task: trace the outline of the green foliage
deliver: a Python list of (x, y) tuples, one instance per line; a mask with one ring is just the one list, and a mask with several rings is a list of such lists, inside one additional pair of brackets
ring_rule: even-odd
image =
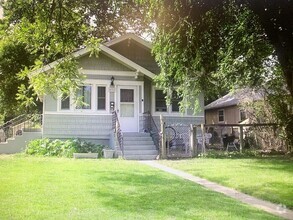
[(71, 139), (63, 141), (58, 139), (52, 140), (51, 140), (47, 138), (43, 139), (39, 139), (33, 140), (29, 142), (25, 151), (26, 154), (33, 155), (51, 156), (64, 157), (73, 157), (73, 153), (98, 153), (99, 157), (102, 157), (102, 151), (105, 146), (101, 145), (97, 145), (90, 142), (84, 141), (82, 141), (78, 139)]
[[(145, 27), (149, 25), (143, 21), (145, 11), (145, 7), (139, 7), (135, 1), (67, 1), (59, 0), (53, 1), (49, 0), (41, 1), (9, 0), (2, 2), (4, 10), (5, 16), (0, 22), (0, 72), (3, 72), (2, 67), (9, 74), (0, 74), (5, 78), (5, 82), (1, 83), (0, 92), (0, 114), (2, 105), (7, 109), (18, 108), (20, 102), (22, 107), (35, 109), (37, 101), (47, 94), (68, 96), (70, 93), (75, 94), (77, 86), (81, 86), (84, 78), (78, 70), (77, 63), (71, 55), (76, 50), (82, 48), (86, 45), (90, 49), (92, 54), (98, 55), (101, 39), (108, 39), (125, 32), (130, 29), (145, 31)], [(49, 68), (46, 65), (58, 59), (58, 64), (55, 66), (53, 71), (45, 71)], [(13, 102), (9, 103), (11, 108), (7, 108), (6, 98), (11, 100), (13, 96)], [(141, 23), (133, 22), (140, 19)], [(17, 100), (15, 98), (18, 91)], [(2, 53), (3, 49), (6, 53)]]
[[(265, 80), (267, 72), (263, 65), (265, 61), (269, 60), (273, 50), (267, 41), (263, 34), (263, 30), (260, 26), (255, 15), (245, 6), (238, 6), (232, 1), (228, 1), (211, 8), (210, 10), (206, 11), (195, 3), (191, 2), (186, 4), (181, 1), (175, 1), (174, 5), (178, 4), (178, 7), (172, 7), (165, 1), (154, 3), (161, 6), (152, 10), (158, 11), (158, 29), (155, 38), (153, 50), (161, 67), (161, 75), (156, 78), (158, 84), (166, 90), (171, 89), (176, 89), (179, 94), (183, 96), (183, 104), (191, 100), (204, 90), (206, 96), (210, 96), (216, 93), (239, 86), (254, 86), (259, 85)], [(190, 14), (195, 7), (199, 7), (200, 13), (198, 17)]]

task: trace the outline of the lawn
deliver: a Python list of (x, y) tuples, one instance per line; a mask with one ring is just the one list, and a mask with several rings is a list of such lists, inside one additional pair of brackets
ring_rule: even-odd
[(203, 158), (199, 159), (195, 159), (171, 161), (159, 161), (168, 166), (185, 171), (194, 175), (202, 177), (207, 179), (238, 190), (250, 195), (280, 204), (285, 205), (289, 208), (293, 209), (293, 160), (288, 159), (274, 158), (246, 159), (216, 159)]
[(222, 195), (205, 189), (200, 186), (147, 166), (134, 161), (114, 160), (81, 160), (24, 156), (0, 156), (0, 219), (278, 219), (278, 218)]

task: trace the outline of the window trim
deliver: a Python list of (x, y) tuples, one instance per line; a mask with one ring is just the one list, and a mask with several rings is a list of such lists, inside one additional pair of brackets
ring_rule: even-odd
[(186, 107), (184, 112), (180, 112), (180, 109), (178, 112), (174, 111), (172, 111), (172, 102), (170, 105), (166, 105), (167, 109), (167, 111), (166, 112), (156, 111), (156, 90), (164, 90), (162, 89), (161, 89), (155, 86), (152, 86), (152, 114), (155, 115), (167, 115), (180, 116), (184, 115), (182, 116), (187, 116), (187, 109)]
[(91, 94), (90, 99), (90, 108), (83, 108), (83, 106), (80, 107), (82, 108), (77, 108), (77, 107), (74, 103), (74, 110), (77, 111), (92, 111), (93, 109), (93, 102), (94, 104), (93, 99), (94, 94), (93, 96), (93, 89), (94, 91), (93, 87), (95, 87), (91, 84), (89, 84), (85, 83), (85, 84), (80, 87), (84, 87), (89, 86), (91, 87), (90, 92), (91, 90), (90, 96)]
[[(73, 95), (70, 95), (70, 109), (61, 109), (61, 94), (58, 96), (57, 101), (57, 112), (64, 113), (91, 113), (89, 114), (97, 113), (101, 114), (99, 113), (105, 114), (110, 113), (109, 100), (110, 93), (109, 89), (110, 83), (108, 80), (86, 80), (82, 86), (91, 86), (91, 109), (77, 109), (75, 104), (74, 101)], [(106, 94), (105, 101), (105, 109), (101, 110), (97, 110), (98, 104), (97, 95), (97, 90), (98, 86), (103, 87), (105, 87), (105, 96)]]
[[(225, 110), (223, 109), (219, 109), (218, 112), (217, 117), (218, 115), (218, 122), (220, 123), (224, 123), (225, 121)], [(223, 116), (223, 120), (221, 122), (220, 120), (220, 111), (224, 112), (223, 113), (222, 118)]]
[[(107, 85), (97, 84), (95, 84), (95, 91), (96, 89), (95, 93), (96, 97), (95, 100), (96, 104), (95, 109), (96, 111), (101, 112), (107, 111), (107, 106), (108, 108), (107, 104), (107, 102), (108, 104), (107, 99), (109, 95), (108, 92)], [(105, 88), (105, 109), (98, 109), (98, 99), (99, 97), (98, 92), (98, 88), (101, 87)]]
[(71, 109), (72, 102), (72, 98), (69, 94), (68, 98), (67, 96), (66, 99), (69, 98), (69, 108), (67, 109), (63, 109), (62, 106), (62, 101), (65, 101), (62, 99), (62, 95), (61, 94), (60, 101), (58, 100), (60, 103), (60, 110), (63, 111), (70, 111)]

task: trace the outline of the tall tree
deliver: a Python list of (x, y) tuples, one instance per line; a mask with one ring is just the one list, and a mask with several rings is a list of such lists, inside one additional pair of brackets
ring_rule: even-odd
[[(148, 23), (143, 23), (143, 18), (146, 12), (145, 8), (139, 8), (135, 1), (129, 0), (121, 1), (111, 0), (99, 1), (83, 0), (79, 1), (71, 0), (7, 0), (2, 2), (5, 16), (3, 20), (0, 20), (0, 71), (3, 79), (0, 78), (1, 104), (9, 98), (14, 97), (18, 86), (20, 85), (18, 99), (21, 99), (25, 107), (30, 106), (34, 103), (37, 96), (41, 96), (47, 93), (55, 93), (60, 90), (67, 94), (71, 91), (77, 89), (79, 84), (83, 81), (83, 77), (78, 71), (76, 63), (71, 56), (73, 51), (86, 45), (96, 50), (101, 41), (124, 33), (130, 30), (140, 33), (149, 27)], [(63, 58), (52, 73), (48, 74), (31, 74), (45, 65), (62, 57)], [(10, 106), (16, 108), (20, 102), (12, 101)], [(12, 90), (10, 84), (15, 84)], [(30, 75), (29, 84), (28, 81), (28, 75)], [(0, 114), (4, 112), (0, 110)]]
[[(187, 104), (193, 91), (193, 96), (203, 91), (208, 95), (224, 87), (229, 89), (241, 86), (259, 87), (263, 85), (270, 91), (278, 89), (278, 94), (290, 94), (289, 99), (281, 105), (292, 105), (293, 93), (293, 23), (292, 10), (293, 4), (291, 0), (258, 1), (254, 0), (216, 0), (212, 1), (204, 0), (197, 1), (187, 0), (140, 0), (144, 3), (150, 5), (150, 16), (155, 20), (157, 27), (154, 43), (154, 52), (162, 70), (157, 82), (166, 89), (176, 88)], [(281, 120), (286, 131), (293, 130), (293, 117), (291, 107), (286, 114), (286, 120)], [(293, 146), (293, 133), (287, 132), (290, 137), (289, 145)], [(283, 91), (286, 86), (287, 90)]]

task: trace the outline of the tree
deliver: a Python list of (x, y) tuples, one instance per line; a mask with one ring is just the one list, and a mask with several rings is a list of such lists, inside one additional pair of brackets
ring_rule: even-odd
[[(283, 121), (279, 116), (279, 122), (284, 125), (288, 135), (289, 145), (293, 147), (293, 135), (288, 131), (293, 130), (292, 100), (293, 96), (293, 19), (291, 15), (293, 5), (290, 0), (268, 1), (244, 0), (219, 0), (209, 1), (205, 0), (197, 1), (177, 0), (173, 1), (167, 0), (141, 0), (141, 2), (150, 5), (150, 15), (157, 25), (153, 51), (161, 67), (161, 73), (157, 80), (160, 85), (166, 89), (176, 88), (178, 93), (182, 95), (184, 105), (191, 98), (203, 91), (208, 95), (213, 94), (221, 88), (233, 89), (235, 87), (264, 87), (273, 94), (290, 94), (287, 101), (282, 104), (291, 106), (286, 114), (288, 119)], [(283, 77), (279, 76), (280, 71)], [(271, 83), (277, 81), (279, 83)]]
[[(141, 22), (145, 12), (145, 8), (139, 8), (135, 1), (118, 1), (114, 0), (100, 1), (83, 0), (79, 1), (71, 0), (8, 0), (3, 2), (5, 18), (0, 21), (0, 70), (2, 78), (0, 78), (0, 86), (1, 95), (0, 100), (1, 106), (5, 106), (5, 100), (11, 100), (11, 97), (15, 97), (18, 88), (18, 101), (14, 100), (9, 103), (9, 109), (13, 108), (18, 109), (19, 103), (22, 103), (25, 108), (34, 104), (37, 97), (41, 97), (46, 94), (56, 94), (59, 90), (66, 94), (77, 89), (83, 80), (83, 76), (78, 72), (78, 67), (75, 61), (71, 56), (72, 52), (86, 45), (92, 48), (94, 52), (98, 52), (98, 45), (101, 41), (124, 33), (130, 29), (139, 33), (143, 27), (147, 29), (149, 24)], [(51, 74), (33, 74), (31, 73), (41, 69), (47, 64), (62, 58)], [(4, 109), (0, 109), (0, 113), (11, 114)]]

